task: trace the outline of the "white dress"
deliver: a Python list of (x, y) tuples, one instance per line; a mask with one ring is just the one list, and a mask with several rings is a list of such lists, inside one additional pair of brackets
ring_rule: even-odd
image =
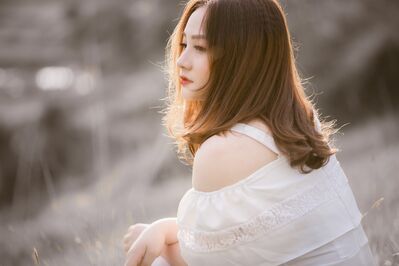
[[(212, 192), (202, 192), (192, 188), (187, 191), (179, 203), (177, 215), (178, 237), (181, 255), (188, 265), (193, 266), (230, 265), (261, 266), (288, 265), (308, 266), (333, 265), (375, 265), (361, 222), (362, 217), (347, 179), (335, 155), (331, 156), (328, 163), (323, 167), (304, 175), (289, 165), (288, 159), (279, 152), (272, 137), (262, 130), (246, 124), (238, 123), (230, 129), (248, 136), (260, 142), (278, 154), (278, 158), (258, 169), (250, 175), (236, 183)], [(317, 124), (320, 130), (319, 120)]]

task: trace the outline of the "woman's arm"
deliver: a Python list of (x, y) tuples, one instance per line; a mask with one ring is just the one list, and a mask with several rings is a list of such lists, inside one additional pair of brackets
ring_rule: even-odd
[(182, 258), (180, 253), (180, 249), (177, 237), (178, 225), (177, 227), (176, 216), (171, 218), (164, 218), (159, 220), (153, 223), (160, 223), (165, 229), (165, 241), (166, 247), (160, 256), (164, 257), (171, 266), (187, 266), (187, 264)]
[(188, 266), (188, 265), (181, 256), (180, 251), (179, 243), (177, 241), (177, 243), (169, 245), (164, 249), (161, 255), (171, 266)]
[(166, 218), (163, 218), (156, 221), (152, 223), (152, 224), (160, 227), (164, 233), (165, 237), (165, 244), (169, 245), (174, 244), (178, 242), (177, 236), (178, 226), (177, 227), (176, 217), (170, 217)]
[(139, 237), (145, 229), (152, 228), (151, 230), (157, 234), (150, 234), (145, 237), (145, 241), (150, 245), (157, 245), (155, 241), (162, 241), (164, 247), (161, 252), (158, 256), (162, 256), (171, 266), (187, 266), (180, 254), (180, 250), (177, 235), (178, 228), (175, 217), (170, 218), (164, 218), (156, 221), (151, 224), (137, 224), (130, 226), (127, 233), (124, 238), (124, 247), (128, 257), (126, 265), (136, 265), (134, 261), (137, 261), (138, 258), (132, 259), (128, 253), (130, 248), (135, 242)]

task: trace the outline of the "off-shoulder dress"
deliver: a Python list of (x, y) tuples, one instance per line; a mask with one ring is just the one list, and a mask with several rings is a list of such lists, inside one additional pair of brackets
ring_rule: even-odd
[[(295, 265), (300, 266), (332, 265), (349, 266), (375, 265), (366, 236), (361, 223), (362, 217), (347, 178), (335, 155), (331, 155), (326, 165), (307, 174), (303, 174), (290, 166), (287, 158), (280, 153), (271, 135), (256, 127), (247, 124), (239, 123), (232, 126), (231, 131), (248, 136), (263, 144), (278, 155), (277, 159), (263, 166), (245, 178), (233, 184), (211, 192), (204, 192), (191, 188), (184, 195), (179, 204), (177, 213), (178, 237), (181, 255), (189, 266), (233, 265), (256, 266)], [(316, 118), (316, 125), (320, 131), (320, 121)]]

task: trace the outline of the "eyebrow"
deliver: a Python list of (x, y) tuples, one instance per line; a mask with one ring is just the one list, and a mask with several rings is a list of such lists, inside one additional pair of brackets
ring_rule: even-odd
[[(205, 39), (205, 35), (192, 35), (191, 38), (194, 39)], [(186, 33), (183, 32), (183, 36), (186, 36)]]

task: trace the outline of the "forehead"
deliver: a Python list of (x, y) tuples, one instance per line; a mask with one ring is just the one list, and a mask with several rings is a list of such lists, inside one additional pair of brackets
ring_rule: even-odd
[(205, 7), (200, 7), (192, 13), (188, 20), (182, 36), (193, 37), (193, 39), (203, 39), (204, 37), (204, 32), (201, 24), (202, 24), (204, 17), (206, 9)]

